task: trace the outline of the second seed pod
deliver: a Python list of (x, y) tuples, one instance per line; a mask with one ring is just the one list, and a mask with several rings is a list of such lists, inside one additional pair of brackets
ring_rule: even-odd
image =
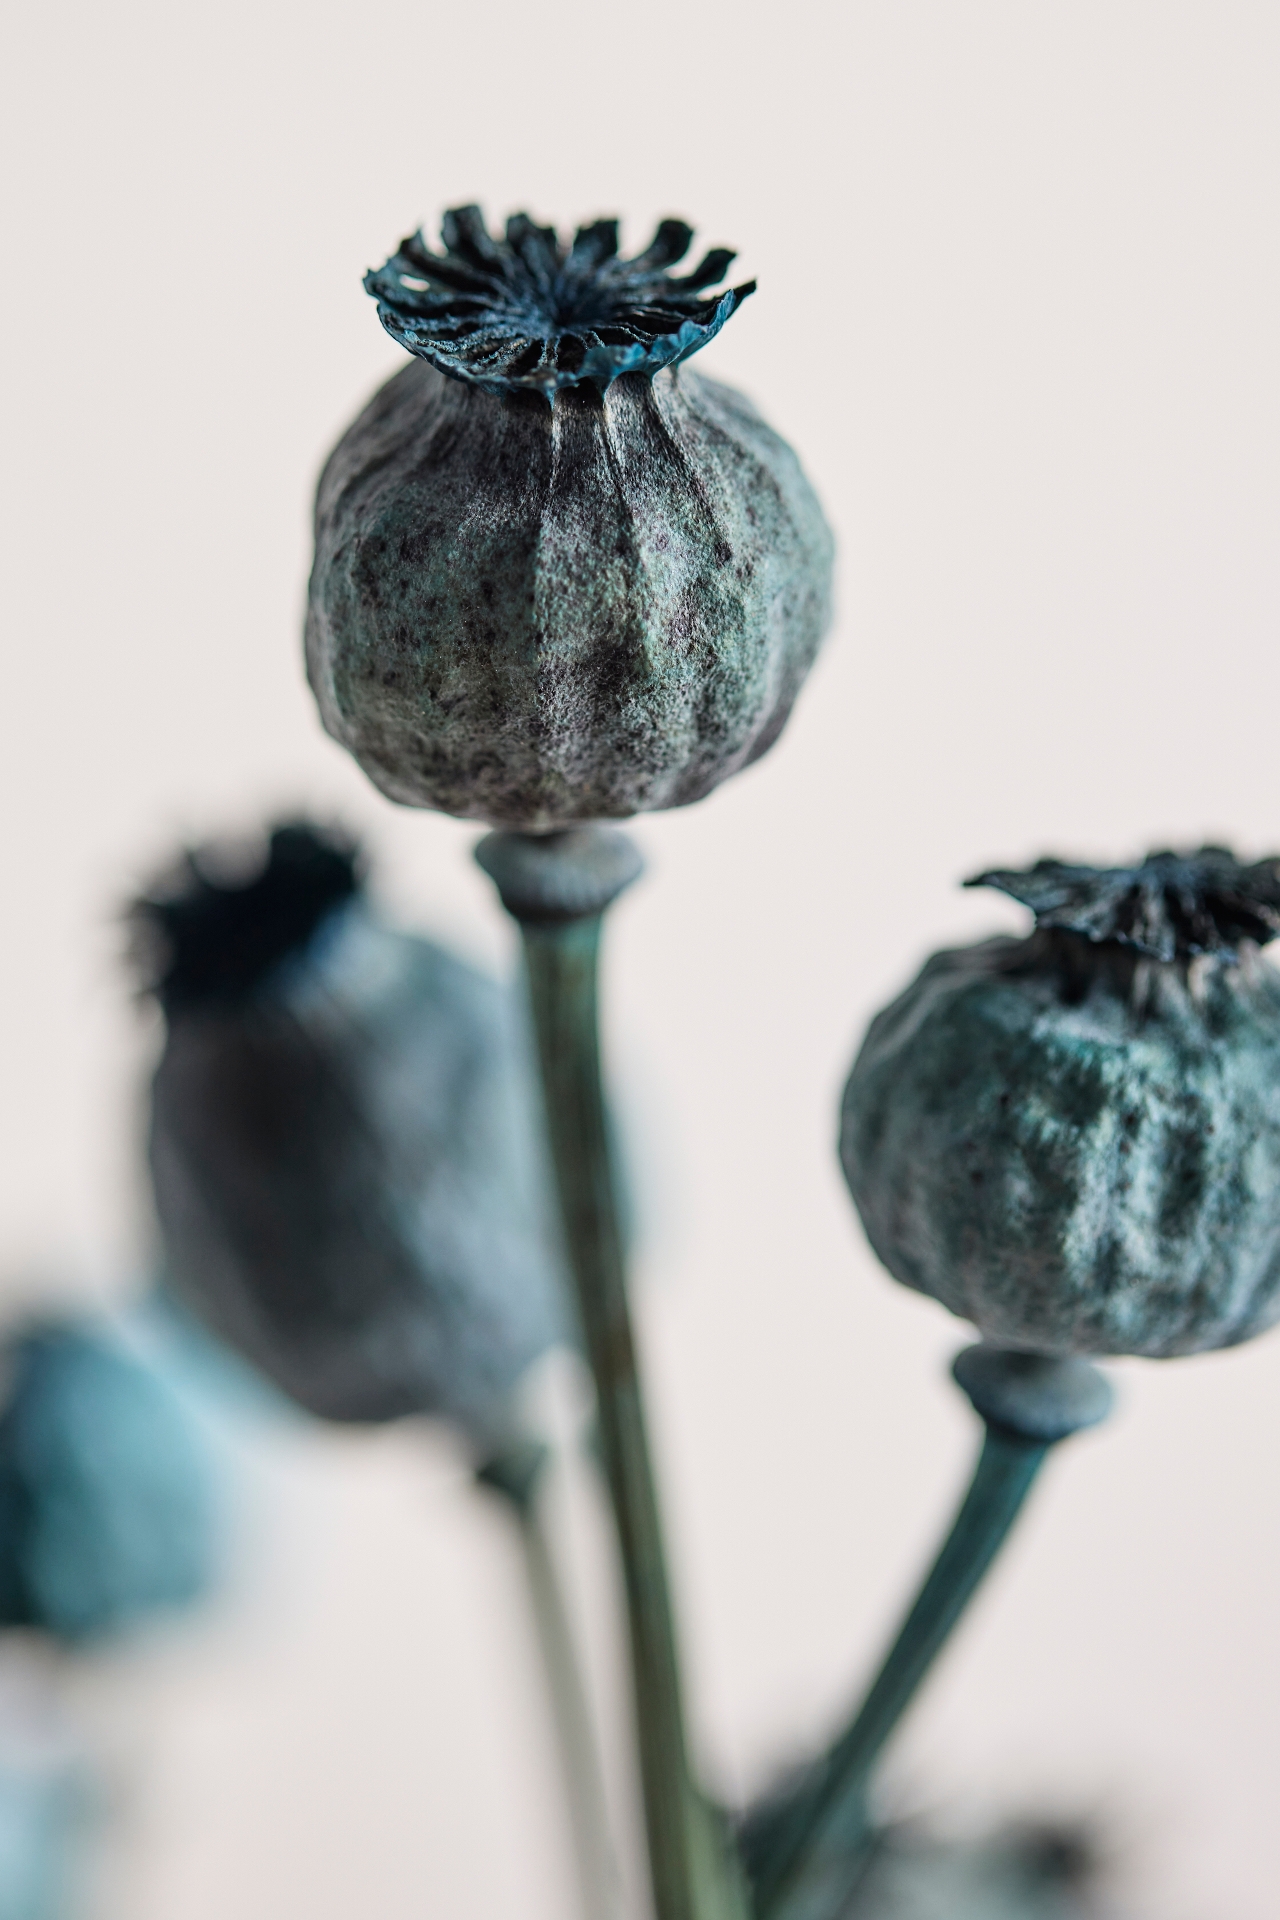
[(871, 1245), (894, 1277), (942, 1302), (997, 1344), (1051, 1353), (1178, 1355), (1238, 1343), (1280, 1319), (1280, 976), (1259, 951), (1280, 929), (1280, 859), (1243, 865), (1222, 848), (1155, 854), (1133, 867), (1101, 870), (1044, 860), (1026, 872), (991, 871), (972, 883), (996, 886), (1034, 909), (1036, 932), (935, 954), (904, 993), (873, 1020), (844, 1092), (840, 1158)]

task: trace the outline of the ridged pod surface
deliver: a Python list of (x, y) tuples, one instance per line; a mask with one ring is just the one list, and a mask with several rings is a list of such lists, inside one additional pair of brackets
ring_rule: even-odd
[(739, 393), (683, 371), (754, 289), (754, 281), (715, 293), (735, 254), (720, 246), (677, 275), (694, 233), (686, 221), (665, 218), (640, 254), (621, 256), (617, 219), (594, 219), (569, 240), (521, 213), (492, 235), (475, 205), (447, 212), (438, 253), (416, 232), (365, 283), (386, 330), (415, 356), (373, 399), (333, 451), (319, 482), (306, 640), (308, 673), (325, 726), (392, 800), (536, 833), (695, 801), (765, 752), (782, 729), (829, 619), (833, 540), (795, 455)]
[(335, 449), (320, 482), (307, 631), (308, 672), (326, 726), (389, 798), (503, 826), (538, 830), (689, 803), (765, 752), (781, 730), (828, 622), (832, 541), (796, 457), (740, 394), (681, 370), (619, 376), (603, 394), (586, 385), (557, 393), (493, 395), (414, 360), (380, 391)]
[(1051, 1353), (1179, 1355), (1246, 1341), (1280, 1318), (1280, 976), (1248, 939), (1160, 961), (1135, 941), (1095, 940), (1063, 924), (1062, 915), (1025, 940), (998, 939), (932, 956), (911, 986), (873, 1021), (846, 1085), (840, 1159), (871, 1245), (895, 1278), (941, 1301), (996, 1343)]

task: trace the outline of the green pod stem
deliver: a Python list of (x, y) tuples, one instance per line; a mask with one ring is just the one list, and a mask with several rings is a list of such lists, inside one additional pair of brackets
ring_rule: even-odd
[(521, 925), (549, 1144), (585, 1345), (595, 1380), (601, 1453), (615, 1518), (628, 1616), (636, 1731), (653, 1897), (658, 1920), (739, 1920), (746, 1907), (724, 1834), (693, 1780), (688, 1757), (677, 1648), (661, 1525), (626, 1286), (624, 1251), (602, 1086), (598, 1010), (598, 959), (604, 906), (639, 872), (639, 859), (626, 836), (606, 828), (586, 828), (538, 838), (512, 833), (490, 835), (476, 854), (498, 885), (504, 904)]
[(475, 1475), (479, 1483), (503, 1498), (517, 1525), (527, 1589), (558, 1743), (584, 1920), (619, 1920), (622, 1894), (603, 1787), (603, 1771), (596, 1731), (557, 1555), (542, 1496), (549, 1449), (535, 1441), (516, 1441), (484, 1462)]
[(597, 1031), (597, 966), (601, 920), (597, 917), (555, 926), (524, 926), (525, 954), (552, 1155), (585, 1339), (597, 1389), (600, 1444), (617, 1526), (630, 1627), (637, 1733), (655, 1900), (660, 1920), (693, 1920), (686, 1799), (689, 1776), (678, 1664), (663, 1544), (624, 1278), (622, 1243), (609, 1161)]
[(1111, 1405), (1110, 1387), (1084, 1360), (1056, 1359), (981, 1346), (965, 1350), (956, 1360), (955, 1376), (986, 1424), (975, 1472), (952, 1526), (874, 1680), (851, 1722), (786, 1803), (766, 1817), (749, 1847), (756, 1859), (755, 1898), (759, 1920), (838, 1920), (865, 1866), (871, 1833), (867, 1794), (877, 1761), (1008, 1536), (1050, 1448), (1068, 1435), (1103, 1418)]

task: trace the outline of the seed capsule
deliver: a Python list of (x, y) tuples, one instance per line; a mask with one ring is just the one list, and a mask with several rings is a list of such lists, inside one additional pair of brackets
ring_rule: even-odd
[(872, 1022), (844, 1092), (840, 1157), (871, 1246), (897, 1279), (940, 1300), (994, 1343), (1052, 1354), (1134, 1353), (1162, 1357), (1227, 1346), (1254, 1336), (1280, 1318), (1280, 978), (1258, 949), (1280, 929), (1280, 859), (1243, 866), (1222, 849), (1153, 855), (1136, 867), (1102, 871), (1045, 860), (1026, 873), (991, 872), (968, 884), (993, 884), (1034, 908), (1038, 930), (1024, 940), (1001, 938), (932, 956), (914, 983)]
[(307, 632), (307, 667), (325, 725), (392, 800), (530, 831), (690, 803), (763, 754), (779, 735), (828, 622), (832, 539), (795, 456), (739, 393), (684, 372), (682, 363), (717, 332), (752, 287), (703, 298), (734, 257), (718, 249), (682, 278), (668, 273), (693, 238), (684, 222), (666, 221), (642, 255), (618, 258), (616, 220), (580, 229), (571, 246), (519, 214), (496, 241), (474, 207), (446, 215), (442, 256), (415, 235), (367, 282), (385, 326), (415, 357), (374, 398), (336, 447), (319, 482)]
[(192, 1601), (204, 1591), (213, 1578), (216, 1545), (211, 1474), (192, 1425), (164, 1381), (104, 1328), (51, 1324), (10, 1342), (3, 1357), (10, 1377), (0, 1422), (0, 1624), (36, 1626), (63, 1640), (78, 1641), (126, 1626), (148, 1614)]
[(453, 1419), (481, 1450), (502, 1434), (510, 1391), (529, 1365), (565, 1334), (562, 1289), (536, 1146), (532, 1089), (516, 998), (432, 942), (387, 927), (363, 900), (351, 849), (303, 825), (276, 829), (264, 870), (247, 881), (218, 880), (205, 855), (191, 858), (178, 886), (138, 910), (167, 946), (155, 984), (166, 1014), (167, 1041), (152, 1087), (151, 1166), (168, 1283), (216, 1330), (305, 1408), (333, 1420), (376, 1421), (424, 1411)]

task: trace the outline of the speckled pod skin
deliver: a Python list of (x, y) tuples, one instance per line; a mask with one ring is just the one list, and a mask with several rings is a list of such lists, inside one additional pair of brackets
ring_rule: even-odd
[(542, 393), (493, 394), (414, 359), (384, 386), (337, 446), (320, 479), (307, 629), (307, 668), (325, 725), (391, 800), (535, 832), (693, 802), (765, 752), (779, 735), (828, 622), (833, 541), (795, 456), (741, 395), (680, 368), (616, 377), (603, 392), (588, 384)]
[(168, 1283), (201, 1317), (305, 1408), (327, 1418), (363, 1422), (431, 1412), (454, 1420), (480, 1451), (502, 1435), (511, 1390), (528, 1365), (565, 1333), (562, 1292), (536, 1151), (532, 1087), (515, 997), (437, 946), (382, 925), (358, 899), (327, 917), (307, 944), (243, 997), (174, 1008), (153, 1089), (151, 1164)]
[(1048, 1353), (1178, 1355), (1228, 1346), (1251, 1337), (1280, 1319), (1280, 975), (1246, 942), (1235, 955), (1164, 961), (1044, 925), (1027, 940), (998, 939), (931, 957), (914, 983), (873, 1021), (846, 1086), (840, 1158), (863, 1225), (877, 1254), (896, 1279), (939, 1300), (994, 1342)]

